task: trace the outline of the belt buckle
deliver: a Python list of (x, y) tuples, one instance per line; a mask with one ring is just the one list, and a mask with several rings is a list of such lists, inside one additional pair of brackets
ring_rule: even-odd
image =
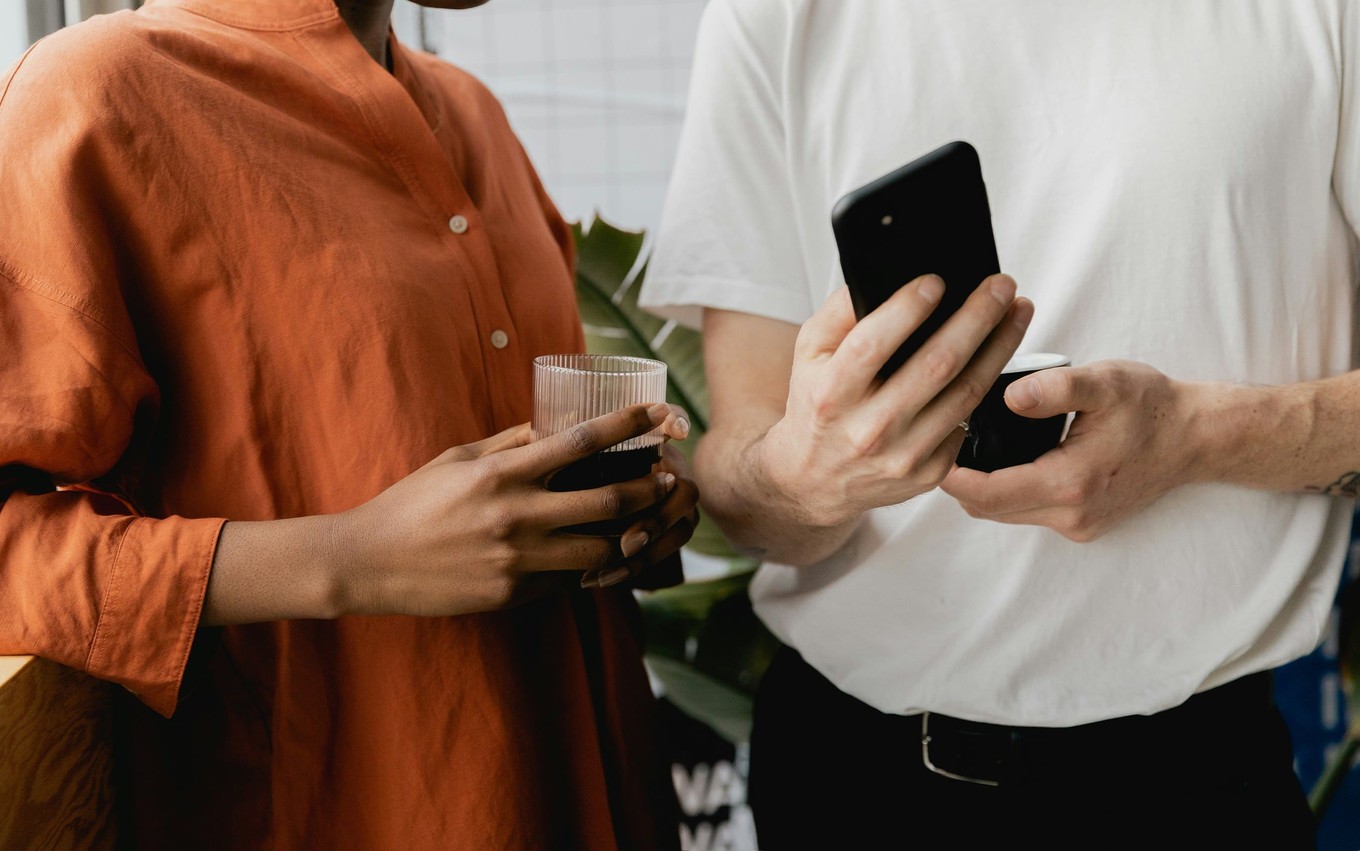
[(992, 779), (967, 775), (952, 771), (935, 764), (931, 759), (930, 750), (932, 739), (929, 728), (931, 712), (922, 712), (921, 731), (922, 760), (925, 767), (932, 772), (948, 778), (986, 786), (997, 787), (1001, 785), (1000, 778)]

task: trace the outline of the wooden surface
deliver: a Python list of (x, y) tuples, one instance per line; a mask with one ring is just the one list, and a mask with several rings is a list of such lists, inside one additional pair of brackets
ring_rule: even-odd
[(0, 849), (23, 849), (27, 851), (101, 851), (114, 848), (113, 798), (111, 781), (110, 714), (110, 685), (46, 660), (23, 657), (0, 657)]

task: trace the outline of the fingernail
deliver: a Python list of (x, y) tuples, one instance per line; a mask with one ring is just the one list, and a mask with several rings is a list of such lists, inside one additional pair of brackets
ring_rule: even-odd
[(1014, 326), (1023, 331), (1028, 328), (1034, 314), (1034, 304), (1025, 299), (1021, 299), (1017, 304), (1012, 319)]
[(676, 480), (673, 474), (667, 472), (658, 473), (658, 478), (664, 489), (667, 492), (673, 489)]
[(918, 287), (918, 292), (922, 299), (933, 304), (940, 301), (945, 291), (945, 286), (942, 280), (938, 277), (932, 275), (925, 278)]
[(990, 287), (990, 293), (1002, 305), (1009, 306), (1014, 297), (1016, 290), (1016, 285), (1014, 281), (1007, 277), (1001, 277), (992, 283)]
[(598, 575), (597, 582), (597, 587), (602, 588), (607, 588), (618, 584), (626, 580), (630, 577), (631, 573), (628, 568), (620, 566), (603, 571)]
[(687, 436), (690, 430), (690, 423), (685, 417), (678, 417), (675, 424), (676, 429), (681, 437)]
[(1040, 404), (1042, 400), (1042, 394), (1037, 380), (1027, 379), (1013, 383), (1006, 389), (1005, 398), (1010, 408), (1016, 411), (1028, 410)]
[(635, 530), (626, 534), (621, 538), (620, 547), (622, 554), (625, 558), (629, 558), (641, 551), (649, 541), (649, 536), (646, 532), (639, 530)]
[(647, 408), (647, 413), (652, 421), (659, 424), (670, 414), (670, 408), (668, 404), (663, 402), (659, 402), (652, 405)]

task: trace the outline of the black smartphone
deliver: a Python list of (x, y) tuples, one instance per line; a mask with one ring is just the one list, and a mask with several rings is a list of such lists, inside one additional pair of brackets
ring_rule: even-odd
[(879, 374), (884, 379), (893, 372), (952, 315), (987, 276), (1000, 272), (987, 194), (976, 149), (965, 141), (953, 141), (839, 198), (831, 217), (841, 265), (857, 318), (861, 319), (918, 276), (933, 273), (944, 279), (946, 289), (941, 303), (885, 364)]

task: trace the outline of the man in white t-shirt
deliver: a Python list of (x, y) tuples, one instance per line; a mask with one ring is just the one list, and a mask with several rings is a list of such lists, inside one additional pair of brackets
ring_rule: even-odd
[[(641, 303), (704, 330), (712, 422), (696, 461), (707, 510), (736, 543), (765, 560), (750, 589), (758, 614), (786, 644), (762, 683), (753, 738), (751, 798), (764, 851), (946, 838), (961, 848), (1029, 840), (1043, 847), (1312, 847), (1312, 822), (1292, 767), (1287, 730), (1270, 701), (1270, 671), (1318, 645), (1338, 580), (1360, 468), (1360, 375), (1356, 368), (1357, 225), (1360, 221), (1360, 4), (1350, 0), (1199, 2), (936, 0), (711, 0), (701, 30), (685, 131)], [(956, 138), (971, 142), (982, 158), (1002, 268), (924, 348), (884, 384), (872, 376), (939, 298), (939, 279), (919, 278), (858, 325), (843, 286), (828, 213), (841, 194)], [(1076, 412), (1064, 445), (1031, 464), (987, 474), (950, 467), (972, 407), (1015, 349), (1069, 354), (1075, 365), (1014, 384), (1007, 403), (1029, 417)]]

